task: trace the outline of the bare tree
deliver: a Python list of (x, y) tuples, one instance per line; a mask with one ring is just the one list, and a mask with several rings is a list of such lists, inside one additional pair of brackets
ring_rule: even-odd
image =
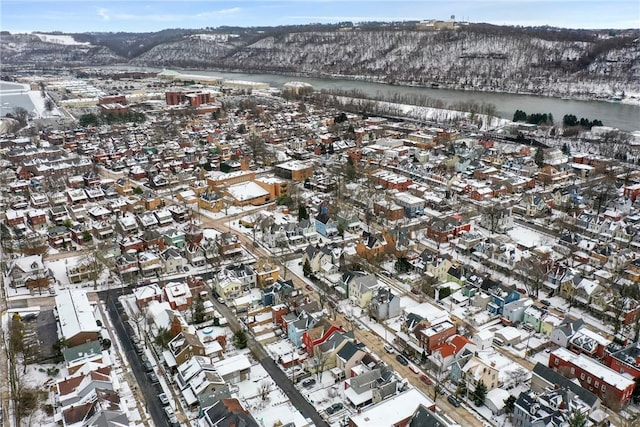
[(322, 374), (325, 370), (329, 360), (329, 352), (323, 352), (319, 346), (315, 346), (313, 352), (314, 354), (309, 360), (310, 371), (317, 373), (316, 374), (318, 381), (320, 381)]
[(536, 299), (538, 298), (540, 289), (541, 289), (546, 278), (549, 270), (548, 264), (535, 256), (531, 256), (527, 258), (523, 258), (517, 263), (516, 268), (520, 275), (520, 277), (524, 284), (528, 294), (529, 295)]
[(267, 380), (263, 380), (259, 385), (258, 392), (258, 394), (263, 402), (269, 400), (269, 395), (271, 391), (271, 383)]

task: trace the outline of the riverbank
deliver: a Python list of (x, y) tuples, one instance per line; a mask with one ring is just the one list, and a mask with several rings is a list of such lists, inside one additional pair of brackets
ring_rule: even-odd
[(640, 130), (640, 94), (638, 94), (638, 102), (611, 102), (604, 100), (575, 100), (546, 96), (475, 91), (471, 90), (456, 90), (441, 88), (437, 89), (423, 87), (392, 85), (355, 79), (343, 80), (334, 76), (327, 78), (305, 77), (299, 73), (281, 74), (237, 73), (219, 70), (175, 69), (178, 73), (184, 72), (193, 75), (214, 76), (222, 79), (258, 81), (267, 83), (277, 88), (294, 79), (309, 83), (316, 90), (334, 90), (363, 92), (369, 99), (392, 99), (396, 96), (409, 94), (441, 101), (443, 106), (449, 106), (466, 103), (487, 104), (495, 105), (495, 116), (505, 119), (511, 120), (515, 111), (520, 110), (530, 113), (551, 113), (560, 122), (565, 114), (572, 114), (579, 118), (597, 119), (602, 121), (604, 125), (630, 132)]
[[(477, 92), (481, 93), (500, 94), (520, 96), (531, 96), (585, 102), (617, 102), (640, 107), (640, 92), (627, 94), (624, 99), (613, 101), (614, 94), (602, 95), (595, 93), (589, 93), (582, 95), (550, 88), (536, 92), (521, 90), (512, 91), (489, 87), (469, 87), (462, 85), (456, 85), (439, 82), (436, 87), (430, 82), (398, 81), (386, 76), (356, 75), (350, 75), (331, 73), (308, 73), (260, 70), (226, 69), (204, 69), (176, 67), (170, 70), (192, 74), (200, 72), (249, 74), (250, 75), (275, 75), (305, 79), (324, 79), (340, 81), (348, 81), (368, 83), (408, 88), (455, 91), (472, 93)], [(560, 87), (567, 83), (561, 83), (554, 86)], [(158, 69), (151, 67), (141, 67), (148, 69)]]

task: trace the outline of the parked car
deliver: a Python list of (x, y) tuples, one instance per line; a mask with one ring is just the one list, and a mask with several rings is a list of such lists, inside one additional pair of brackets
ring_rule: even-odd
[(409, 365), (409, 361), (403, 356), (399, 354), (397, 356), (396, 354), (396, 359), (400, 364), (404, 366), (408, 366)]
[(172, 418), (170, 417), (175, 416), (175, 413), (173, 409), (169, 406), (168, 406), (164, 408), (165, 412), (167, 416), (167, 417)]
[(142, 362), (142, 366), (146, 373), (147, 372), (151, 372), (153, 371), (153, 367), (152, 363), (148, 360), (143, 360)]
[(159, 379), (155, 372), (149, 372), (147, 375), (147, 376), (149, 380), (152, 384), (159, 383)]
[(311, 387), (316, 384), (316, 380), (312, 378), (308, 378), (303, 381), (302, 384), (303, 387), (307, 388)]
[(547, 300), (544, 300), (544, 299), (540, 301), (542, 305), (546, 306), (547, 307), (551, 306), (551, 302)]
[(432, 385), (432, 382), (427, 375), (423, 374), (421, 375), (420, 376), (420, 380), (427, 385)]
[(409, 364), (409, 368), (412, 372), (417, 374), (421, 372), (420, 371), (414, 364)]
[(165, 406), (169, 405), (169, 399), (166, 393), (160, 393), (158, 396), (159, 399), (161, 403)]
[(314, 290), (312, 286), (309, 284), (308, 284), (305, 286), (307, 290), (312, 291)]
[(387, 343), (388, 344), (384, 344), (384, 348), (387, 353), (392, 354), (396, 351), (395, 350), (391, 345)]
[(343, 407), (344, 407), (342, 403), (334, 403), (333, 405), (329, 406), (326, 410), (327, 414), (331, 415), (343, 409)]
[(450, 394), (447, 398), (447, 399), (451, 404), (452, 405), (457, 408), (461, 406), (460, 402), (458, 400), (455, 396), (451, 395)]
[(217, 300), (220, 304), (225, 304), (225, 300), (221, 297), (218, 297)]

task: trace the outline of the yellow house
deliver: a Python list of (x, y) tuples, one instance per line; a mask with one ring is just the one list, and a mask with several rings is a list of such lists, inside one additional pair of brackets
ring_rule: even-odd
[(487, 362), (475, 356), (473, 356), (465, 365), (462, 370), (466, 379), (467, 388), (470, 390), (474, 390), (478, 383), (482, 381), (487, 388), (487, 392), (499, 386), (498, 385), (499, 372), (495, 367), (495, 362)]
[(548, 337), (551, 335), (552, 330), (559, 326), (563, 320), (556, 316), (552, 314), (548, 313), (542, 320), (541, 325), (540, 332)]
[(214, 283), (215, 290), (220, 297), (226, 300), (227, 299), (234, 298), (242, 294), (242, 282), (237, 279), (225, 276), (221, 278), (217, 278)]
[(373, 297), (373, 292), (377, 287), (377, 277), (371, 273), (366, 275), (355, 275), (350, 277), (347, 284), (348, 288), (348, 298), (356, 305), (362, 308), (366, 308), (369, 304)]
[(257, 287), (262, 288), (270, 285), (276, 282), (279, 278), (279, 267), (275, 264), (269, 261), (263, 261), (256, 263), (254, 268), (256, 272), (256, 281)]

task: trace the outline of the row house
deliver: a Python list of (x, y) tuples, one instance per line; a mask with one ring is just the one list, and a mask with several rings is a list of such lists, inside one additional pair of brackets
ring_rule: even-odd
[(423, 352), (427, 354), (431, 354), (433, 350), (443, 344), (451, 337), (457, 333), (457, 328), (450, 320), (428, 326), (423, 321), (414, 329), (413, 333), (416, 337)]
[(584, 354), (590, 357), (600, 359), (604, 358), (607, 347), (611, 344), (611, 340), (587, 328), (580, 328), (569, 340), (567, 346), (568, 349), (577, 354)]
[(471, 230), (471, 226), (469, 222), (463, 220), (461, 215), (455, 214), (457, 215), (452, 215), (442, 218), (435, 218), (430, 221), (427, 227), (427, 237), (432, 240), (438, 243), (444, 243), (451, 239), (459, 236), (461, 232), (468, 232)]
[(26, 212), (27, 222), (32, 229), (36, 231), (46, 228), (48, 224), (46, 211), (41, 209), (32, 209)]
[(619, 411), (628, 404), (632, 397), (635, 386), (635, 381), (627, 376), (616, 371), (583, 354), (578, 355), (564, 348), (559, 348), (550, 353), (549, 358), (549, 366), (563, 375), (569, 378), (574, 378), (578, 380), (582, 387), (592, 392), (598, 396), (606, 406), (615, 411)]

